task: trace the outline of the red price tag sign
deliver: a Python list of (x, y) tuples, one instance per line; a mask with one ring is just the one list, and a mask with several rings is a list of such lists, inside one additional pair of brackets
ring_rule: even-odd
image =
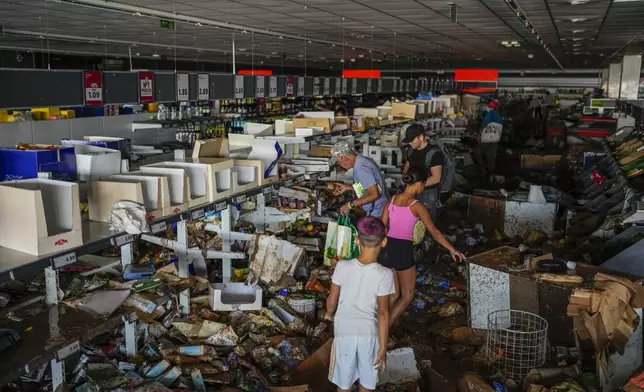
[(86, 71), (84, 74), (85, 100), (85, 105), (102, 105), (103, 103), (102, 73), (98, 71)]
[(139, 94), (141, 103), (145, 103), (154, 102), (154, 72), (139, 72)]
[(292, 76), (287, 76), (286, 83), (286, 95), (289, 96), (293, 96), (294, 92), (294, 77)]

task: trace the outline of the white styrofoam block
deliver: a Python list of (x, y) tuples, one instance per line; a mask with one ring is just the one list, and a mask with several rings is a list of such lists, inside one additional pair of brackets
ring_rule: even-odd
[(152, 166), (142, 166), (140, 169), (141, 172), (159, 175), (167, 177), (169, 186), (171, 205), (181, 205), (187, 203), (188, 195), (186, 194), (187, 178), (184, 169), (180, 168), (154, 167)]
[(506, 203), (504, 225), (504, 233), (511, 237), (516, 235), (523, 236), (532, 231), (540, 231), (549, 236), (554, 233), (557, 209), (557, 203), (552, 203), (542, 204), (509, 200)]
[(244, 123), (244, 133), (249, 135), (260, 136), (266, 136), (273, 135), (273, 126), (268, 124), (256, 123)]
[[(281, 155), (282, 148), (279, 152), (278, 150), (279, 143), (273, 140), (256, 139), (250, 142), (252, 150), (249, 154), (247, 160), (260, 160), (263, 162), (264, 170), (272, 166), (272, 170), (268, 174), (268, 176), (276, 176), (278, 170), (277, 161)], [(263, 178), (267, 173), (261, 173)]]
[(405, 347), (393, 350), (387, 352), (387, 359), (385, 371), (379, 376), (378, 385), (389, 383), (411, 383), (419, 380), (421, 376), (418, 368), (413, 349), (410, 347)]
[(165, 207), (163, 197), (163, 189), (160, 189), (159, 178), (163, 176), (155, 176), (137, 175), (135, 171), (131, 173), (121, 174), (105, 177), (104, 180), (115, 180), (123, 182), (137, 182), (141, 184), (146, 211), (150, 211), (157, 210)]
[(508, 273), (495, 270), (472, 263), (467, 263), (469, 271), (469, 280), (468, 284), (469, 302), (468, 307), (470, 323), (471, 328), (487, 330), (488, 326), (488, 315), (495, 311), (511, 309), (510, 298), (510, 279)]
[(293, 121), (291, 120), (276, 120), (275, 123), (275, 135), (292, 134), (294, 133), (293, 125)]
[(248, 285), (244, 283), (216, 283), (210, 285), (210, 294), (212, 309), (216, 311), (229, 311), (240, 310), (245, 311), (260, 310), (262, 307), (262, 300), (263, 292), (260, 286), (254, 285)]

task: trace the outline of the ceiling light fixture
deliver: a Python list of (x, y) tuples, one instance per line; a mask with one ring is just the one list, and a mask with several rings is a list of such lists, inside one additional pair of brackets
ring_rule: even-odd
[(588, 3), (591, 0), (571, 0), (570, 3), (572, 5), (580, 5)]
[(157, 58), (160, 57), (160, 55), (156, 53), (152, 54), (152, 58), (153, 57)]

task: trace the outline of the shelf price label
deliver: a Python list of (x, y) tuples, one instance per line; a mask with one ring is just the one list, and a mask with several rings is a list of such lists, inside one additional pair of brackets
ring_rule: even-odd
[(131, 234), (126, 234), (128, 233), (114, 237), (113, 240), (113, 245), (119, 247), (126, 245), (133, 242), (134, 238), (135, 237)]
[(233, 198), (233, 203), (236, 204), (241, 204), (247, 201), (247, 196), (245, 195), (239, 195)]
[(244, 88), (244, 76), (242, 75), (235, 75), (235, 85), (234, 98), (236, 99), (240, 99), (244, 98), (244, 93), (245, 95)]
[(214, 208), (216, 212), (220, 212), (224, 210), (228, 207), (228, 202), (226, 201), (221, 201), (223, 202), (216, 203), (214, 207)]
[(320, 80), (318, 77), (314, 77), (313, 80), (313, 96), (317, 96), (320, 95)]
[(189, 92), (189, 74), (181, 73), (176, 75), (177, 99), (177, 101), (189, 101), (190, 97)]
[(148, 103), (154, 101), (154, 72), (139, 72), (139, 101), (142, 103)]
[(166, 231), (167, 230), (167, 226), (166, 222), (157, 222), (159, 223), (152, 224), (151, 227), (151, 231), (153, 234), (157, 234), (157, 233)]
[(271, 194), (273, 190), (273, 186), (271, 185), (262, 189), (262, 191), (263, 195), (267, 195)]
[(309, 175), (309, 177), (311, 182), (316, 182), (318, 180), (319, 176), (317, 173), (313, 173)]
[(341, 81), (341, 94), (347, 94), (348, 92), (348, 79), (344, 78), (342, 78)]
[(293, 96), (294, 92), (294, 77), (292, 76), (287, 76), (286, 79), (286, 95), (289, 96)]
[(80, 341), (78, 340), (77, 340), (60, 349), (55, 353), (56, 359), (57, 361), (61, 361), (79, 351), (80, 351), (81, 345)]
[(75, 252), (71, 252), (66, 254), (55, 257), (54, 256), (51, 260), (52, 267), (56, 269), (75, 263), (77, 261), (77, 257)]
[(265, 77), (263, 76), (256, 76), (256, 90), (255, 97), (258, 98), (264, 98), (265, 96)]
[(382, 79), (378, 79), (377, 86), (377, 92), (380, 93), (382, 92)]
[(277, 96), (277, 77), (275, 76), (270, 76), (269, 79), (269, 97), (272, 98), (276, 98)]
[(295, 178), (295, 183), (300, 184), (304, 183), (305, 181), (305, 176), (303, 175), (301, 176), (299, 176)]
[(84, 74), (85, 100), (85, 105), (102, 105), (103, 103), (102, 73), (98, 71), (86, 71)]
[(198, 74), (198, 100), (201, 101), (208, 101), (210, 98), (210, 90), (209, 86), (210, 82), (208, 74)]
[(330, 96), (330, 78), (324, 78), (324, 82), (323, 93), (324, 96)]
[(351, 85), (351, 94), (357, 94), (357, 79), (351, 79), (352, 84)]
[(299, 77), (298, 80), (297, 92), (297, 96), (304, 96), (304, 90), (305, 78), (303, 77)]
[(203, 218), (205, 215), (205, 210), (202, 208), (199, 209), (191, 212), (191, 219), (193, 220), (197, 220)]
[(284, 180), (283, 186), (288, 188), (293, 186), (293, 180), (286, 180), (285, 182)]

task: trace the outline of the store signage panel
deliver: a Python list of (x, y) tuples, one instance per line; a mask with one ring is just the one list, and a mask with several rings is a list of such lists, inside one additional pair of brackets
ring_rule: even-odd
[(338, 95), (337, 96), (341, 95), (342, 89), (342, 78), (335, 78), (335, 86), (334, 95)]
[(315, 96), (319, 96), (320, 94), (320, 80), (318, 77), (314, 77), (316, 78), (313, 78), (313, 91), (312, 95)]
[(297, 96), (301, 96), (300, 97), (304, 96), (305, 86), (305, 78), (303, 77), (299, 77), (298, 79), (297, 92)]
[(263, 76), (256, 76), (256, 86), (255, 88), (256, 92), (255, 97), (258, 98), (264, 98), (265, 96), (265, 77)]
[(276, 76), (270, 76), (269, 79), (269, 97), (272, 98), (276, 98), (278, 94), (278, 90), (277, 85), (278, 80)]
[(293, 96), (294, 92), (294, 76), (287, 76), (286, 79), (286, 95), (289, 96)]
[(377, 86), (377, 92), (380, 93), (382, 92), (382, 79), (378, 79)]
[(235, 85), (234, 98), (237, 99), (243, 99), (244, 97), (244, 76), (242, 75), (235, 75)]
[(184, 73), (176, 75), (177, 99), (177, 101), (190, 101), (190, 94), (189, 75)]
[(323, 89), (323, 95), (326, 96), (330, 96), (330, 78), (324, 78)]
[(197, 99), (200, 101), (206, 101), (210, 99), (210, 80), (208, 74), (198, 74), (198, 94)]
[(102, 73), (98, 71), (86, 71), (84, 74), (85, 100), (85, 105), (103, 105), (103, 92)]
[(154, 72), (139, 72), (139, 101), (142, 103), (147, 103), (154, 102)]
[(358, 80), (356, 79), (350, 79), (352, 84), (351, 85), (351, 94), (357, 94), (358, 90)]

